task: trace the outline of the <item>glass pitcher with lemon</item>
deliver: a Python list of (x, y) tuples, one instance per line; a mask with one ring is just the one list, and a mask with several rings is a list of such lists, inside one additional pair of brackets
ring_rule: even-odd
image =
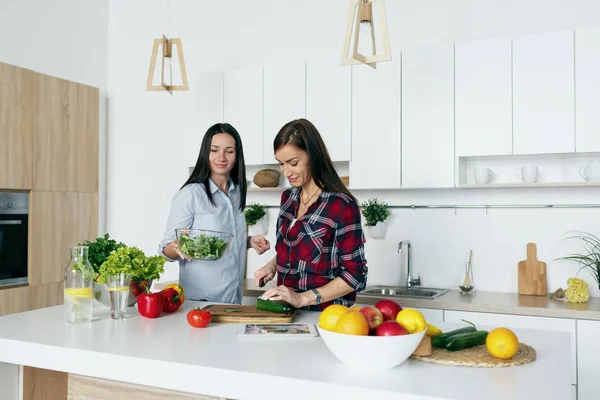
[(69, 265), (65, 268), (64, 285), (64, 299), (65, 319), (67, 323), (77, 324), (91, 322), (92, 316), (92, 299), (94, 273), (88, 259), (88, 246), (75, 246), (70, 249), (70, 253), (71, 257)]

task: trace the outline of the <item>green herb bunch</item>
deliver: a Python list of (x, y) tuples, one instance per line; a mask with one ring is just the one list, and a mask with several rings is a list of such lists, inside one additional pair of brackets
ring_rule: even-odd
[(375, 226), (379, 222), (383, 222), (392, 214), (386, 202), (380, 202), (377, 198), (373, 198), (366, 201), (362, 203), (362, 214), (365, 219), (366, 226)]
[(96, 275), (99, 274), (102, 265), (113, 251), (127, 246), (125, 244), (120, 242), (118, 243), (114, 240), (109, 238), (109, 234), (107, 233), (102, 237), (96, 238), (95, 242), (86, 241), (82, 243), (78, 244), (78, 246), (88, 246), (88, 259)]
[(154, 256), (148, 257), (138, 247), (121, 247), (110, 254), (107, 259), (100, 267), (100, 274), (97, 280), (100, 284), (105, 283), (107, 275), (116, 275), (122, 273), (126, 273), (131, 274), (131, 282), (147, 280), (158, 279), (164, 271), (164, 265), (166, 258), (162, 256)]
[(256, 224), (258, 220), (265, 216), (266, 212), (265, 210), (265, 206), (256, 203), (252, 203), (245, 209), (245, 219), (248, 226), (251, 226)]
[(566, 237), (565, 239), (578, 239), (583, 241), (586, 252), (582, 253), (573, 254), (563, 257), (557, 259), (561, 260), (570, 260), (578, 262), (581, 267), (578, 272), (585, 269), (590, 273), (600, 287), (600, 239), (592, 234), (584, 232), (579, 232), (579, 234)]

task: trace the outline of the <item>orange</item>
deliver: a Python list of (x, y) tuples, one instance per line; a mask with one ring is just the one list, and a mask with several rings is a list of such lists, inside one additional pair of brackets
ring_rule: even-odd
[(330, 331), (334, 331), (337, 323), (340, 316), (350, 311), (346, 306), (336, 304), (332, 304), (325, 308), (320, 314), (318, 323), (320, 327), (326, 330)]
[(399, 312), (396, 318), (396, 321), (407, 329), (409, 333), (413, 333), (420, 332), (427, 328), (425, 319), (421, 312), (415, 309), (405, 308)]
[(363, 306), (352, 305), (354, 306), (350, 307), (349, 311), (360, 311), (362, 307)]
[(362, 313), (358, 312), (348, 312), (339, 317), (335, 329), (336, 332), (345, 334), (356, 335), (360, 335), (367, 336), (369, 333), (369, 326), (368, 322), (366, 318)]
[(497, 328), (488, 333), (486, 340), (486, 347), (490, 354), (495, 357), (501, 359), (510, 359), (516, 354), (519, 348), (519, 342), (517, 336), (510, 329), (504, 328)]

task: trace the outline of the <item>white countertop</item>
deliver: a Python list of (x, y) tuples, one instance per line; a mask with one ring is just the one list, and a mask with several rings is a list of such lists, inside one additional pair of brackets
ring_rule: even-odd
[[(147, 319), (138, 315), (136, 308), (129, 308), (127, 320), (114, 321), (107, 317), (107, 307), (94, 308), (101, 311), (90, 325), (69, 326), (63, 322), (63, 310), (60, 306), (0, 317), (0, 362), (24, 365), (187, 392), (241, 399), (305, 399), (340, 398), (425, 400), (430, 399), (537, 399), (570, 399), (570, 339), (567, 333), (524, 330), (514, 330), (521, 341), (535, 347), (538, 359), (531, 364), (504, 368), (475, 368), (437, 365), (411, 360), (393, 369), (381, 371), (355, 369), (342, 363), (333, 356), (320, 338), (302, 339), (241, 339), (237, 337), (238, 324), (211, 324), (208, 328), (196, 329), (189, 327), (186, 321), (186, 313), (191, 308), (205, 303), (186, 302), (177, 313), (164, 315), (157, 319)], [(319, 313), (305, 312), (299, 314), (295, 322), (317, 323)], [(452, 329), (457, 325), (439, 324), (443, 330)]]

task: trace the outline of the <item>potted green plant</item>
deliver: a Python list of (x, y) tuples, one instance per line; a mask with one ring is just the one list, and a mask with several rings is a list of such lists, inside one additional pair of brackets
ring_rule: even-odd
[(573, 239), (581, 240), (583, 243), (585, 252), (573, 254), (567, 256), (558, 258), (560, 260), (567, 260), (576, 261), (581, 266), (578, 272), (585, 269), (590, 273), (597, 283), (600, 289), (600, 239), (596, 236), (590, 233), (584, 232), (573, 232), (574, 234), (565, 238), (564, 240)]
[(375, 198), (372, 198), (362, 203), (362, 214), (365, 219), (365, 230), (368, 236), (378, 239), (385, 237), (385, 222), (391, 214), (388, 204)]
[(245, 219), (247, 224), (249, 228), (249, 232), (251, 236), (258, 235), (263, 235), (267, 233), (268, 228), (267, 221), (266, 206), (256, 203), (252, 203), (248, 205), (245, 211)]
[(130, 290), (128, 302), (128, 306), (134, 306), (137, 296), (146, 288), (150, 288), (154, 279), (158, 279), (164, 271), (164, 265), (166, 258), (160, 255), (147, 257), (138, 247), (121, 247), (111, 253), (105, 262), (101, 265), (99, 274), (96, 281), (100, 284), (105, 284), (108, 276), (113, 276), (121, 274), (129, 274), (131, 278)]

